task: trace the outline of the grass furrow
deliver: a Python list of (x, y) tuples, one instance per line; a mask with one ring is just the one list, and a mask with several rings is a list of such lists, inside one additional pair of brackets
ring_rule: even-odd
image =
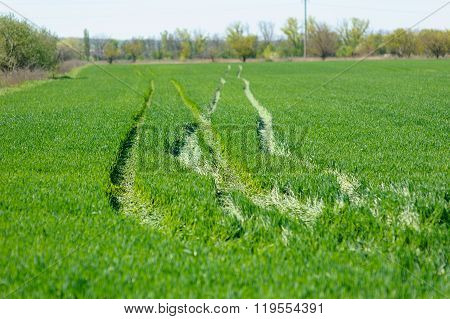
[[(182, 151), (178, 157), (181, 162), (198, 173), (210, 176), (214, 181), (217, 199), (224, 212), (236, 218), (241, 223), (245, 221), (241, 210), (234, 202), (231, 193), (235, 191), (240, 192), (243, 188), (229, 169), (227, 164), (223, 159), (218, 151), (217, 143), (214, 138), (214, 134), (211, 129), (211, 125), (210, 118), (213, 114), (220, 100), (222, 90), (226, 82), (222, 77), (220, 83), (216, 91), (213, 99), (205, 113), (199, 113), (200, 107), (188, 97), (183, 87), (178, 82), (173, 80), (172, 82), (184, 104), (190, 109), (198, 122), (196, 128), (191, 134), (187, 134)], [(198, 134), (202, 140), (206, 144), (205, 146), (213, 156), (209, 159), (203, 154), (207, 151), (201, 149)]]
[[(276, 139), (273, 130), (272, 116), (269, 111), (260, 104), (253, 94), (250, 88), (250, 83), (247, 79), (242, 78), (244, 85), (244, 91), (247, 98), (251, 104), (257, 111), (259, 115), (258, 124), (259, 137), (262, 149), (266, 151), (272, 155), (279, 156), (289, 156), (289, 150), (285, 146), (280, 144)], [(241, 78), (241, 75), (239, 74), (238, 78)], [(243, 70), (240, 68), (240, 72)]]
[(155, 226), (158, 224), (158, 217), (154, 212), (155, 208), (147, 201), (136, 187), (135, 183), (136, 167), (139, 159), (137, 150), (141, 139), (141, 130), (145, 117), (145, 113), (151, 105), (153, 96), (155, 91), (154, 81), (152, 81), (147, 92), (146, 92), (142, 108), (134, 118), (134, 122), (130, 130), (121, 144), (118, 154), (116, 163), (113, 166), (110, 176), (111, 182), (110, 201), (113, 208), (118, 211), (126, 215), (138, 218), (141, 222)]

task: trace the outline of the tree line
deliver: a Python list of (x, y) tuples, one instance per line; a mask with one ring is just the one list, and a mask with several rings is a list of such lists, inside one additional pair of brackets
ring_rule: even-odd
[[(225, 36), (215, 35), (208, 35), (198, 31), (191, 32), (186, 29), (178, 29), (173, 32), (163, 31), (158, 38), (135, 38), (123, 41), (101, 37), (90, 37), (88, 30), (84, 30), (83, 38), (67, 38), (59, 39), (48, 31), (37, 29), (23, 21), (18, 20), (11, 16), (0, 16), (0, 69), (4, 72), (20, 69), (39, 69), (50, 70), (62, 61), (80, 59), (112, 62), (118, 59), (125, 59), (135, 62), (139, 59), (170, 60), (209, 59), (213, 62), (217, 59), (238, 58), (245, 62), (248, 58), (260, 58), (269, 61), (281, 58), (303, 57), (305, 39), (303, 32), (304, 26), (295, 18), (288, 18), (280, 30), (281, 36), (277, 36), (275, 25), (269, 21), (261, 21), (258, 26), (258, 33), (251, 33), (245, 23), (237, 22), (232, 24), (226, 29)], [(403, 57), (423, 55), (439, 58), (447, 56), (450, 51), (450, 31), (432, 30), (413, 31), (405, 29), (398, 29), (391, 32), (374, 32), (369, 30), (369, 21), (356, 18), (345, 20), (335, 27), (310, 17), (308, 21), (308, 35), (307, 48), (308, 56), (324, 58), (331, 57), (354, 57), (368, 54), (383, 55), (388, 54)]]
[[(215, 35), (211, 36), (198, 31), (191, 32), (186, 29), (178, 29), (173, 32), (163, 31), (158, 38), (138, 38), (122, 41), (98, 38), (91, 39), (92, 46), (88, 49), (91, 53), (91, 57), (97, 60), (108, 60), (111, 64), (114, 59), (127, 59), (134, 62), (138, 59), (171, 60), (206, 59), (213, 61), (219, 59), (238, 58), (245, 62), (248, 58), (260, 58), (269, 61), (279, 58), (289, 58), (302, 57), (304, 52), (304, 26), (295, 18), (290, 17), (280, 30), (282, 35), (277, 37), (275, 26), (271, 21), (261, 21), (258, 25), (258, 34), (251, 33), (246, 25), (241, 22), (232, 23), (227, 29), (224, 36)], [(439, 58), (448, 55), (450, 51), (450, 31), (433, 30), (429, 29), (417, 31), (399, 28), (391, 32), (374, 32), (369, 30), (369, 21), (356, 18), (345, 20), (335, 28), (323, 22), (319, 22), (311, 16), (308, 20), (308, 56), (324, 58), (331, 57), (356, 57), (371, 53), (375, 55), (392, 55), (400, 57), (427, 56)], [(78, 39), (68, 39), (75, 45), (82, 46), (82, 41)], [(87, 32), (85, 31), (84, 43), (87, 43)]]

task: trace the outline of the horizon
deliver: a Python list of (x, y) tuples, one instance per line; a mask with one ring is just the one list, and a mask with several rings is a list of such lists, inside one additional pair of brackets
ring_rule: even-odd
[[(129, 1), (117, 0), (70, 1), (44, 0), (39, 1), (19, 0), (12, 4), (5, 2), (37, 25), (47, 29), (61, 38), (82, 38), (83, 29), (87, 29), (92, 37), (114, 38), (120, 40), (135, 38), (159, 38), (162, 31), (174, 32), (177, 28), (203, 32), (209, 35), (217, 34), (223, 36), (227, 27), (234, 22), (240, 21), (249, 26), (250, 32), (258, 34), (258, 21), (269, 21), (275, 24), (276, 38), (281, 35), (280, 29), (289, 17), (296, 17), (303, 26), (304, 5), (302, 1), (284, 0), (281, 4), (274, 0), (247, 0), (243, 3), (237, 0), (217, 1), (211, 6), (211, 1), (193, 0), (188, 3), (178, 0), (167, 3), (158, 3), (154, 1), (134, 0)], [(397, 28), (408, 28), (446, 2), (431, 0), (426, 3), (417, 0), (411, 1), (402, 0), (392, 3), (386, 0), (372, 1), (341, 0), (337, 1), (325, 0), (323, 1), (308, 1), (308, 15), (335, 27), (343, 20), (353, 17), (370, 20), (369, 31), (391, 31)], [(447, 7), (419, 25), (416, 29), (449, 29), (447, 18), (450, 12), (450, 8)], [(9, 9), (0, 4), (0, 14), (11, 14)], [(146, 13), (156, 10), (157, 14), (148, 15), (151, 19), (146, 21)], [(203, 14), (202, 19), (198, 19), (199, 13)]]

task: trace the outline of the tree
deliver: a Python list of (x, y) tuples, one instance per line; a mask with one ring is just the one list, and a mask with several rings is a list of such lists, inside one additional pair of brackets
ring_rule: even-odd
[(386, 47), (382, 45), (384, 42), (384, 38), (383, 34), (379, 33), (372, 33), (367, 36), (360, 44), (357, 48), (356, 51), (357, 54), (363, 55), (371, 53), (382, 55), (386, 53)]
[(330, 56), (335, 56), (338, 44), (338, 37), (337, 33), (332, 31), (330, 27), (325, 23), (315, 23), (313, 28), (310, 31), (309, 40), (310, 46), (312, 53), (319, 56), (323, 59)]
[(103, 59), (105, 58), (103, 53), (104, 49), (104, 47), (108, 41), (106, 38), (106, 37), (98, 35), (92, 38), (91, 39), (92, 55), (94, 59), (99, 60)]
[(255, 55), (256, 50), (257, 36), (248, 34), (248, 32), (245, 32), (244, 27), (239, 21), (229, 27), (227, 31), (227, 42), (234, 53), (245, 63), (248, 58)]
[(173, 38), (169, 33), (168, 31), (165, 31), (161, 33), (161, 54), (163, 59), (172, 58), (174, 57), (173, 50)]
[(271, 43), (272, 43), (274, 35), (275, 25), (274, 23), (267, 21), (260, 21), (258, 25), (262, 38), (264, 45), (265, 46), (266, 46)]
[(142, 55), (144, 50), (144, 44), (142, 40), (136, 39), (132, 39), (132, 40), (125, 43), (122, 47), (124, 52), (127, 56), (131, 57), (133, 63), (135, 63), (138, 57)]
[(55, 67), (57, 63), (57, 52), (56, 48), (57, 38), (45, 30), (39, 30), (34, 28), (25, 22), (19, 21), (11, 16), (0, 17), (0, 69), (4, 72), (9, 72), (18, 69), (28, 69), (33, 70), (39, 68), (49, 70)]
[(450, 33), (445, 31), (431, 30), (422, 30), (419, 35), (420, 43), (424, 51), (427, 55), (437, 57), (435, 58), (444, 57), (450, 50)]
[(223, 44), (222, 46), (223, 41), (221, 39), (218, 35), (214, 35), (208, 42), (206, 52), (207, 56), (211, 59), (212, 62), (215, 62), (215, 60), (223, 50)]
[(387, 46), (390, 53), (396, 55), (400, 57), (409, 57), (417, 51), (417, 40), (415, 35), (412, 31), (399, 28), (395, 30), (390, 34), (388, 35), (387, 40)]
[(342, 24), (338, 27), (339, 39), (341, 41), (342, 45), (339, 51), (341, 56), (355, 56), (357, 47), (363, 40), (369, 26), (369, 21), (353, 18), (350, 21), (344, 20)]
[(76, 38), (64, 38), (57, 42), (57, 52), (58, 60), (61, 61), (75, 60), (82, 59), (83, 57), (83, 44), (80, 39)]
[(208, 38), (199, 31), (198, 31), (194, 33), (193, 46), (193, 54), (195, 57), (202, 58), (205, 56), (206, 49), (207, 43)]
[(265, 47), (265, 48), (262, 54), (263, 56), (266, 61), (273, 61), (273, 59), (277, 57), (274, 46), (270, 43)]
[(112, 64), (114, 59), (118, 58), (120, 56), (120, 52), (118, 44), (118, 41), (114, 40), (108, 40), (103, 49), (103, 53), (109, 64)]
[(283, 33), (287, 36), (288, 42), (290, 43), (292, 50), (292, 55), (297, 56), (301, 56), (302, 54), (303, 49), (302, 36), (300, 29), (299, 24), (297, 19), (292, 17), (287, 19), (287, 21), (284, 27), (281, 29)]
[(91, 48), (90, 39), (89, 33), (87, 29), (85, 29), (84, 32), (84, 53), (86, 60), (88, 60), (89, 62), (90, 56), (90, 52)]
[(181, 48), (180, 53), (180, 59), (184, 61), (184, 60), (189, 59), (191, 58), (192, 52), (191, 36), (189, 32), (185, 29), (177, 29), (176, 32), (177, 37), (180, 43)]

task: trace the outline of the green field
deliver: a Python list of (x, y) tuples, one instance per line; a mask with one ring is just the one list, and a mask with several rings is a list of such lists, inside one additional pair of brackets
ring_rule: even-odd
[(77, 74), (0, 95), (0, 298), (337, 298), (449, 298), (450, 122), (450, 60), (365, 61), (322, 88), (322, 84), (353, 62), (150, 65), (116, 65), (104, 67), (127, 86), (92, 65)]

